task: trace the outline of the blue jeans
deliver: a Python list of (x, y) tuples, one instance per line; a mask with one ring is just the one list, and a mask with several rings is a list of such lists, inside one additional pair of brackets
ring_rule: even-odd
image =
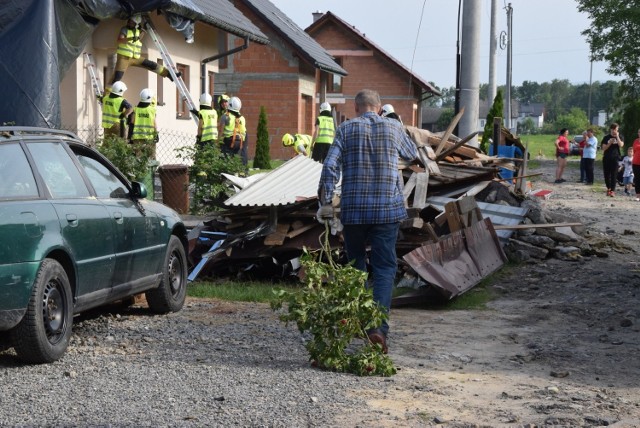
[[(399, 223), (382, 224), (344, 225), (343, 233), (348, 260), (355, 261), (354, 267), (366, 272), (366, 247), (368, 242), (371, 246), (370, 263), (372, 269), (373, 291), (373, 298), (388, 314), (390, 307), (395, 277), (397, 270), (396, 245), (399, 227)], [(389, 329), (388, 323), (384, 322), (380, 329), (386, 337)]]

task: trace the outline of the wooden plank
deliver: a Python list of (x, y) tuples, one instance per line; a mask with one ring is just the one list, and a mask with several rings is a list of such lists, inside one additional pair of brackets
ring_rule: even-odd
[(446, 217), (449, 228), (452, 233), (463, 229), (463, 225), (455, 201), (453, 201), (448, 203), (444, 205)]
[(415, 187), (416, 185), (417, 177), (417, 173), (413, 172), (408, 180), (405, 184), (403, 190), (403, 198), (405, 203), (405, 207), (409, 206), (408, 205), (408, 198)]
[(316, 226), (316, 225), (317, 224), (313, 223), (311, 224), (297, 228), (286, 234), (286, 238), (293, 238), (299, 235)]
[(475, 137), (480, 132), (476, 131), (458, 142), (454, 144), (438, 155), (435, 160), (436, 162), (441, 160), (443, 159), (450, 154), (454, 152), (459, 148)]
[(434, 242), (438, 242), (439, 241), (439, 237), (438, 236), (435, 232), (433, 228), (430, 223), (424, 223), (422, 230), (425, 231)]
[(428, 171), (423, 173), (417, 173), (416, 187), (415, 189), (413, 201), (413, 207), (418, 208), (424, 208), (426, 205), (427, 192), (429, 177)]
[(464, 107), (462, 107), (458, 114), (454, 117), (442, 138), (435, 151), (436, 157), (441, 153), (444, 147), (444, 144), (452, 133), (461, 118), (464, 113)]
[(289, 229), (290, 225), (289, 223), (282, 223), (276, 225), (276, 231), (266, 236), (264, 240), (264, 245), (282, 245), (286, 237), (286, 235)]
[(423, 229), (424, 225), (424, 220), (418, 217), (414, 217), (416, 218), (410, 218), (402, 221), (400, 225), (400, 229), (408, 229), (412, 228), (417, 229)]
[(534, 228), (548, 228), (563, 227), (582, 226), (582, 223), (577, 222), (575, 223), (562, 223), (540, 224), (528, 224), (506, 225), (500, 225), (494, 224), (493, 226), (495, 230), (514, 230)]

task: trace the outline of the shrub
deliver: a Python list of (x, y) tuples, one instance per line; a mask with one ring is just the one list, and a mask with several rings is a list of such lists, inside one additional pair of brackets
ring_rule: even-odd
[(101, 139), (96, 140), (96, 146), (99, 152), (103, 154), (108, 159), (130, 180), (142, 180), (148, 172), (148, 165), (153, 153), (153, 143), (129, 144), (125, 139), (115, 136), (108, 135)]
[(253, 162), (253, 167), (261, 169), (271, 169), (269, 146), (269, 136), (268, 132), (266, 110), (264, 106), (261, 106), (257, 130), (256, 150)]
[(209, 205), (220, 205), (221, 200), (232, 195), (232, 190), (226, 183), (223, 173), (234, 175), (244, 174), (245, 168), (239, 156), (228, 156), (222, 153), (218, 144), (206, 144), (202, 147), (198, 145), (181, 147), (176, 150), (178, 158), (185, 160), (185, 163), (190, 164), (189, 171), (189, 180), (193, 187), (192, 214), (204, 214), (210, 211)]
[(495, 117), (503, 117), (504, 102), (503, 99), (502, 91), (498, 90), (496, 95), (493, 101), (493, 104), (488, 113), (480, 146), (480, 149), (485, 153), (489, 153), (489, 140), (493, 135), (493, 122)]

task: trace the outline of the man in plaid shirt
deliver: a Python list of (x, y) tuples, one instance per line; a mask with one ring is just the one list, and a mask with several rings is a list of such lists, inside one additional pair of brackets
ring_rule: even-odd
[[(366, 271), (366, 243), (371, 245), (370, 265), (372, 269), (373, 297), (383, 308), (389, 311), (397, 265), (395, 248), (400, 222), (407, 218), (403, 195), (403, 180), (398, 168), (398, 157), (410, 161), (417, 157), (416, 146), (408, 137), (400, 121), (378, 116), (381, 103), (377, 92), (370, 90), (362, 90), (355, 96), (355, 109), (357, 117), (340, 125), (324, 162), (318, 192), (321, 207), (318, 212), (319, 220), (331, 219), (333, 212), (331, 201), (335, 187), (341, 176), (341, 221), (344, 226), (343, 233), (347, 255), (357, 269)], [(385, 354), (387, 350), (386, 341), (389, 327), (386, 321), (380, 328), (366, 332), (371, 342), (380, 344)]]

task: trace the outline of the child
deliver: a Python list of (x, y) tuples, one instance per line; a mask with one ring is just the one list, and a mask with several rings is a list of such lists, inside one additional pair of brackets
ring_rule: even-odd
[(627, 156), (625, 156), (621, 162), (621, 166), (624, 168), (623, 175), (624, 195), (631, 195), (630, 191), (633, 185), (634, 177), (632, 166), (633, 152), (633, 148), (630, 147), (627, 152)]

